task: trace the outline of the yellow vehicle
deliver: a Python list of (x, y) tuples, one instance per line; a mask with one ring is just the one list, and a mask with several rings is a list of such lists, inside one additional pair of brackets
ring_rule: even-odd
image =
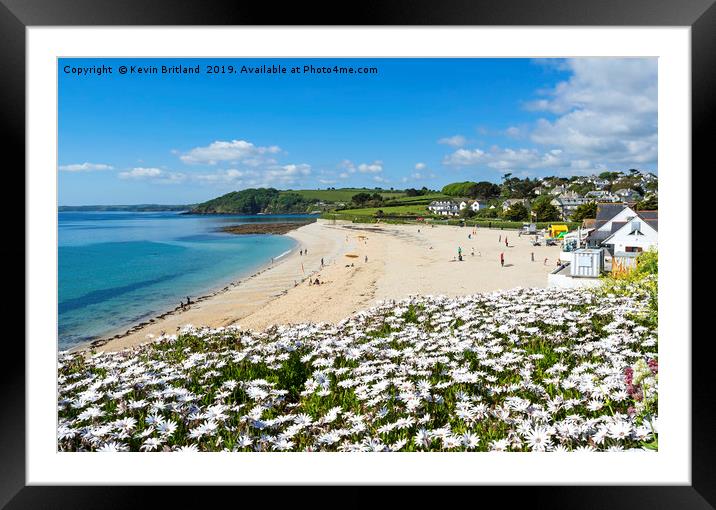
[(550, 237), (555, 238), (556, 238), (561, 234), (567, 233), (569, 230), (567, 226), (563, 224), (553, 224), (549, 226), (548, 232)]

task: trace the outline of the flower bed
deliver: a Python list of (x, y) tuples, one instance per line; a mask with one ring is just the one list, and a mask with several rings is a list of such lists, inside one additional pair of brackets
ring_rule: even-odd
[(657, 334), (648, 304), (648, 293), (636, 283), (623, 296), (590, 290), (522, 289), (456, 298), (427, 296), (382, 304), (334, 325), (310, 324), (253, 332), (232, 328), (210, 330), (187, 327), (178, 335), (118, 353), (74, 354), (60, 353), (58, 449), (66, 451), (609, 451), (657, 448), (656, 413), (658, 402)]

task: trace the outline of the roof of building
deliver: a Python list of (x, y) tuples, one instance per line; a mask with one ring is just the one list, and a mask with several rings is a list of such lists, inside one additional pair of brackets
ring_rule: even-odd
[(602, 203), (597, 204), (597, 209), (596, 220), (597, 224), (602, 223), (597, 228), (607, 222), (621, 212), (627, 205), (622, 204)]

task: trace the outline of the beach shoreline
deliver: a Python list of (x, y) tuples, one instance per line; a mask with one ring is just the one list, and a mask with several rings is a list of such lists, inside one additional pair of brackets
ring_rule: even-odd
[[(75, 352), (94, 348), (98, 348), (108, 343), (128, 336), (143, 329), (147, 326), (151, 325), (164, 318), (173, 316), (182, 312), (190, 309), (191, 305), (184, 307), (176, 307), (172, 309), (164, 311), (158, 314), (149, 313), (144, 317), (136, 321), (129, 328), (123, 327), (112, 330), (102, 337), (75, 345), (67, 352)], [(210, 286), (206, 292), (195, 299), (191, 301), (192, 306), (213, 298), (239, 285), (246, 280), (257, 277), (267, 270), (285, 261), (288, 255), (295, 251), (295, 247), (271, 259), (275, 262), (265, 262), (261, 264), (256, 268), (243, 274), (238, 274), (228, 283), (224, 282), (220, 284)]]
[[(287, 255), (200, 299), (184, 310), (179, 309), (134, 326), (117, 337), (105, 338), (70, 350), (89, 350), (116, 351), (151, 341), (164, 334), (176, 334), (184, 325), (207, 326), (213, 328), (235, 325), (247, 330), (263, 330), (271, 326), (313, 322), (336, 323), (383, 300), (422, 295), (438, 295), (457, 296), (520, 287), (547, 287), (547, 277), (559, 256), (559, 247), (533, 247), (528, 236), (519, 236), (517, 231), (453, 226), (435, 226), (416, 224), (355, 224), (344, 221), (320, 220), (284, 234), (297, 242)], [(312, 283), (317, 276), (321, 285), (309, 285), (308, 278)], [(506, 259), (503, 267), (500, 262), (501, 253)], [(459, 247), (463, 260), (457, 260)], [(307, 247), (308, 255), (300, 254)], [(510, 245), (505, 245), (506, 235)]]

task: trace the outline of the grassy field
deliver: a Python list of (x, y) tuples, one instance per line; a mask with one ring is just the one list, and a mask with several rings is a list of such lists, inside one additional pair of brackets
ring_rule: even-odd
[(426, 205), (435, 200), (445, 200), (453, 198), (446, 195), (437, 193), (435, 194), (428, 194), (421, 196), (403, 196), (396, 198), (390, 200), (391, 204), (410, 205)]
[(377, 211), (382, 210), (385, 216), (427, 216), (429, 213), (425, 205), (403, 205), (399, 206), (377, 207), (354, 209), (349, 209), (338, 211), (341, 215), (356, 216), (374, 216)]
[(351, 188), (343, 188), (332, 190), (286, 190), (288, 191), (299, 194), (308, 199), (316, 199), (327, 202), (342, 202), (349, 203), (355, 194), (363, 192), (372, 194), (377, 191), (386, 199), (392, 199), (405, 196), (403, 192), (394, 192), (382, 190)]

